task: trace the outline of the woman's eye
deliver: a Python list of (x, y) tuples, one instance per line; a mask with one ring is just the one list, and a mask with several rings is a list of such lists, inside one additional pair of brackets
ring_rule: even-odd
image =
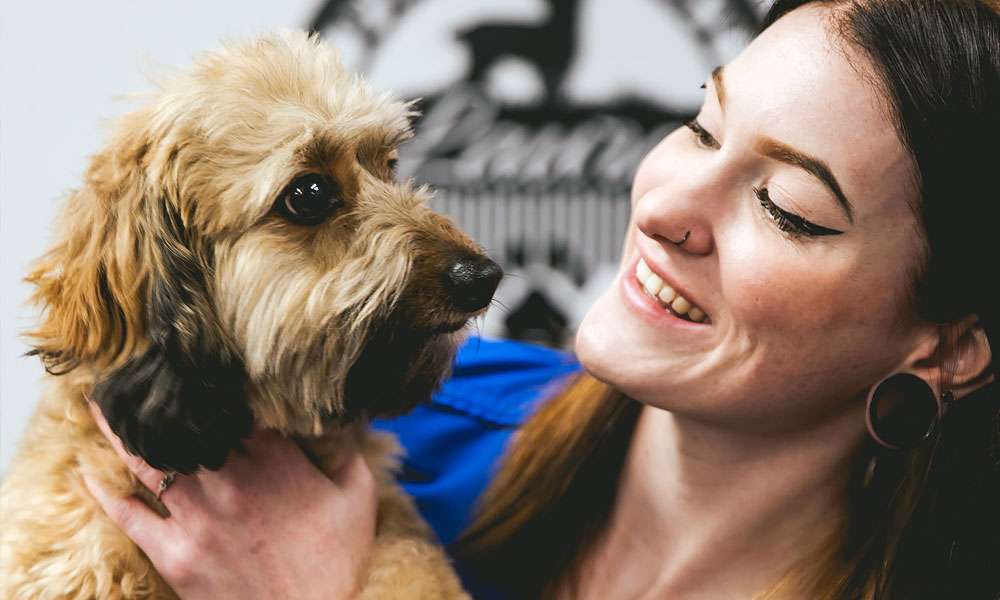
[(313, 173), (301, 176), (292, 181), (279, 196), (276, 202), (275, 209), (284, 218), (294, 223), (306, 225), (314, 225), (322, 222), (334, 212), (342, 203), (339, 186), (332, 179), (320, 174)]
[(813, 237), (817, 236), (838, 235), (844, 232), (828, 228), (813, 223), (796, 214), (786, 211), (777, 206), (771, 199), (767, 188), (760, 188), (754, 187), (753, 191), (761, 205), (767, 212), (780, 230), (790, 234), (794, 237), (801, 236)]
[[(802, 236), (814, 237), (819, 236), (838, 235), (844, 232), (832, 229), (815, 224), (796, 214), (783, 210), (772, 201), (766, 188), (758, 188), (754, 187), (753, 191), (761, 205), (780, 230), (795, 237)], [(684, 123), (695, 135), (700, 146), (712, 149), (721, 149), (721, 144), (696, 119), (692, 118)]]
[(684, 125), (692, 131), (696, 136), (699, 144), (707, 148), (715, 149), (719, 149), (721, 146), (717, 140), (706, 130), (702, 126), (696, 119), (692, 118), (684, 122)]

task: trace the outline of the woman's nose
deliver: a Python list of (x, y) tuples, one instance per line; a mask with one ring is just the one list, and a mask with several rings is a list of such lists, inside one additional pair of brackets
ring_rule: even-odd
[(671, 189), (666, 186), (659, 186), (648, 190), (637, 199), (634, 211), (636, 226), (643, 234), (664, 244), (679, 248), (688, 253), (701, 255), (710, 253), (713, 248), (712, 222), (709, 214), (710, 208), (705, 201), (700, 203), (696, 195)]

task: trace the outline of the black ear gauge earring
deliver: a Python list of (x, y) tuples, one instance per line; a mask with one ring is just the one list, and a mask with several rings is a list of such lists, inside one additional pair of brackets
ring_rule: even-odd
[(944, 392), (940, 400), (927, 382), (913, 373), (899, 372), (886, 377), (873, 386), (868, 395), (866, 410), (866, 423), (869, 434), (879, 444), (890, 449), (897, 450), (914, 448), (930, 437), (943, 414), (944, 405), (951, 402), (953, 398), (951, 392)]

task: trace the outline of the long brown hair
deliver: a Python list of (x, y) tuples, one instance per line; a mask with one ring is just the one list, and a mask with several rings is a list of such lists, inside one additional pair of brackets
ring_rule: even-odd
[(618, 481), (641, 405), (585, 373), (576, 377), (562, 392), (547, 402), (521, 429), (501, 469), (484, 496), (478, 516), (459, 542), (458, 555), (468, 556), (471, 576), (492, 581), (501, 579), (512, 587), (508, 591), (518, 598), (539, 596), (546, 587), (556, 583), (555, 575), (565, 571), (583, 548), (591, 542), (611, 512)]
[[(1000, 202), (996, 188), (997, 151), (989, 146), (1000, 140), (1000, 13), (992, 0), (777, 0), (764, 19), (764, 29), (795, 8), (814, 2), (837, 6), (835, 18), (843, 38), (863, 51), (875, 66), (901, 138), (917, 164), (921, 195), (917, 211), (928, 251), (923, 269), (914, 275), (913, 299), (923, 318), (941, 325), (943, 345), (952, 344), (950, 324), (974, 313), (996, 349), (1000, 340), (1000, 299), (982, 261), (996, 258)], [(859, 451), (850, 483), (850, 504), (846, 523), (803, 558), (773, 590), (812, 590), (807, 597), (835, 600), (1000, 598), (1000, 392), (995, 382), (954, 403), (926, 444), (908, 452), (886, 450), (870, 441)], [(455, 549), (473, 579), (484, 580), (517, 598), (548, 597), (605, 525), (612, 508), (619, 479), (639, 411), (637, 403), (584, 374), (548, 403), (525, 425), (483, 499), (478, 515)], [(998, 362), (994, 356), (990, 371), (996, 375)]]

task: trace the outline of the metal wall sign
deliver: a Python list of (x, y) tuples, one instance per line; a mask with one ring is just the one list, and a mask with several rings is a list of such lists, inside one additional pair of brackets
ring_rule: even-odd
[(421, 98), (415, 139), (400, 150), (399, 175), (432, 184), (438, 191), (434, 207), (452, 217), (520, 282), (503, 284), (497, 294), (507, 311), (492, 311), (484, 328), (489, 333), (559, 345), (567, 340), (583, 311), (575, 303), (591, 301), (581, 293), (602, 268), (617, 261), (629, 215), (629, 189), (635, 169), (648, 150), (697, 110), (703, 92), (699, 87), (712, 68), (729, 60), (746, 42), (765, 8), (750, 0), (328, 0), (308, 25), (337, 46), (347, 66), (365, 73), (376, 86), (406, 98)]

